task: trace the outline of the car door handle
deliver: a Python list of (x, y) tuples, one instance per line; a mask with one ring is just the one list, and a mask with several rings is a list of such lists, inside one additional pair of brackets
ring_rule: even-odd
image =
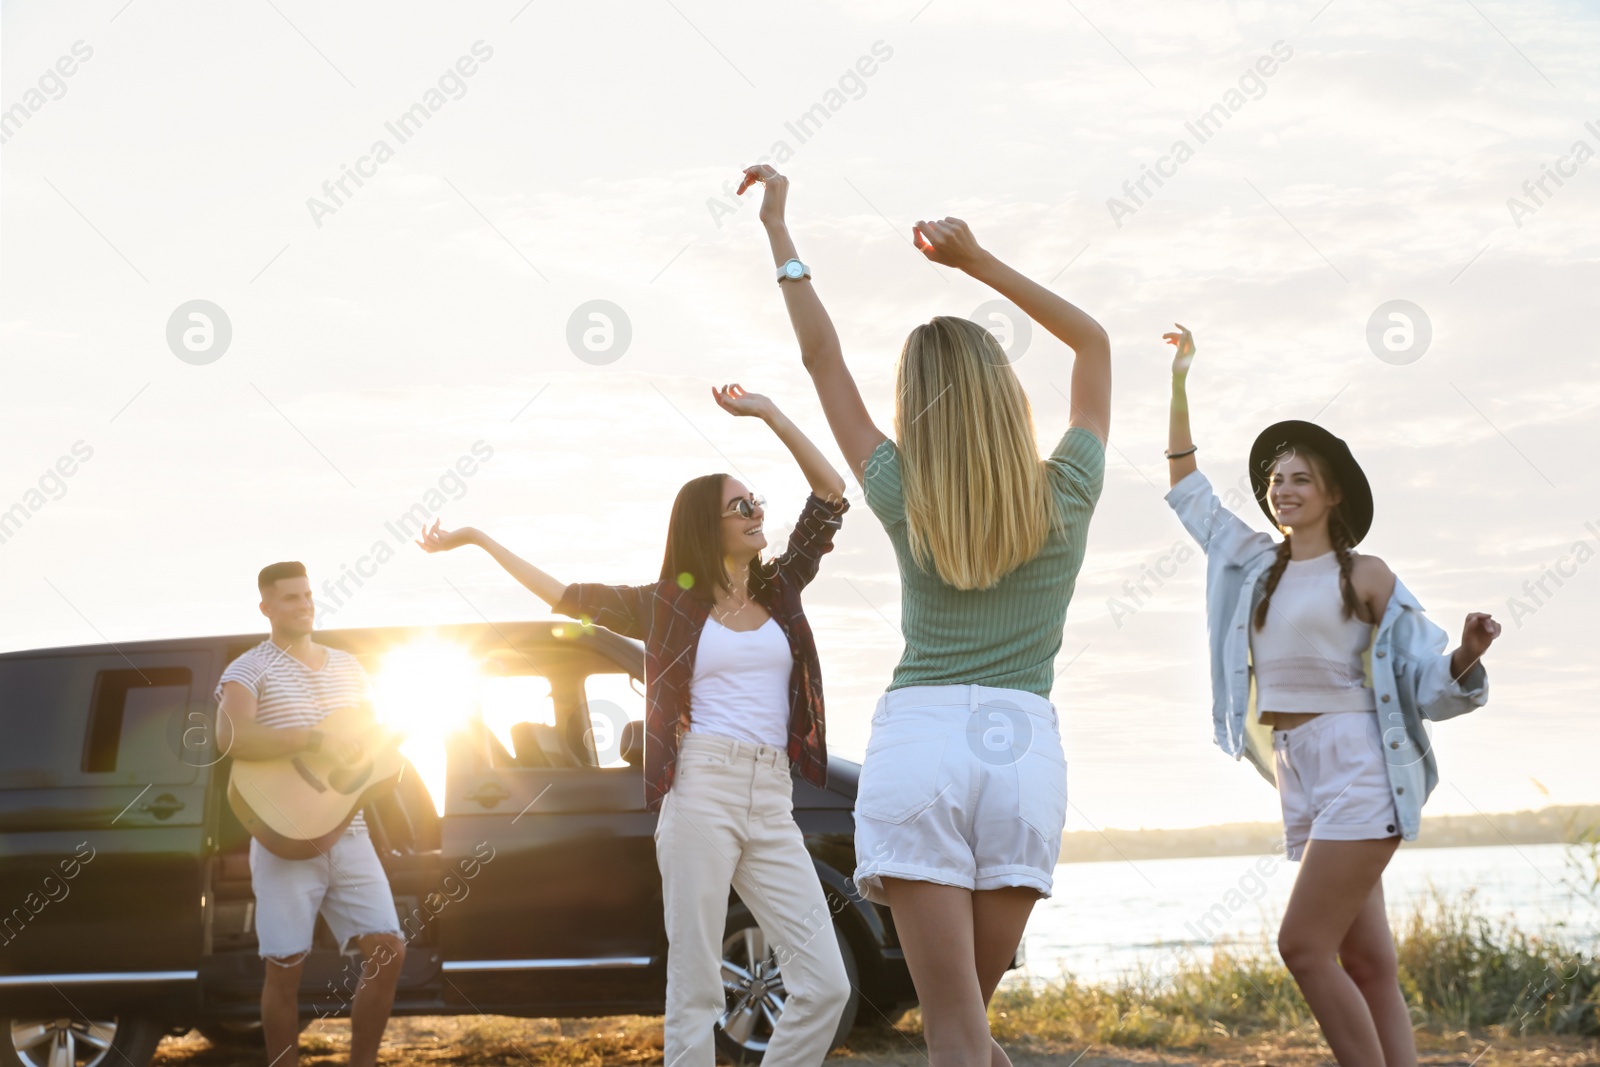
[(184, 809), (186, 805), (171, 794), (163, 793), (150, 801), (140, 806), (140, 810), (151, 814), (158, 819), (165, 819)]
[(476, 801), (485, 808), (493, 807), (511, 795), (497, 780), (487, 780), (471, 791), (465, 794), (467, 799)]

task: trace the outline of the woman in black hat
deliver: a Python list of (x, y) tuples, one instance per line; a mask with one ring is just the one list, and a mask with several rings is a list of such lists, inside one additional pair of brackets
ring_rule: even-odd
[(1166, 499), (1207, 554), (1207, 604), (1216, 741), (1231, 756), (1247, 756), (1280, 791), (1287, 855), (1302, 863), (1279, 932), (1278, 947), (1341, 1065), (1414, 1066), (1415, 1045), (1384, 905), (1381, 876), (1401, 839), (1416, 837), (1422, 805), (1438, 777), (1424, 721), (1459, 716), (1487, 702), (1487, 678), (1480, 659), (1501, 629), (1488, 614), (1468, 614), (1459, 647), (1446, 654), (1447, 637), (1381, 559), (1354, 551), (1373, 521), (1372, 490), (1345, 442), (1313, 423), (1286, 420), (1264, 430), (1250, 451), (1249, 488), (1283, 539), (1250, 529), (1233, 511), (1247, 499), (1238, 488), (1219, 498), (1195, 463), (1185, 382), (1195, 349), (1189, 330), (1163, 335), (1175, 348), (1168, 454), (1172, 489)]

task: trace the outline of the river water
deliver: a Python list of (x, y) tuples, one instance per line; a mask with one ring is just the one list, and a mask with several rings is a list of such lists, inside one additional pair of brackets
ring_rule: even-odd
[[(1061, 864), (1055, 870), (1055, 895), (1035, 908), (1025, 935), (1027, 968), (1012, 979), (1051, 979), (1068, 972), (1087, 980), (1100, 980), (1143, 969), (1169, 974), (1176, 962), (1189, 955), (1208, 961), (1212, 945), (1271, 945), (1299, 865), (1276, 855), (1186, 858)], [(1479, 912), (1492, 920), (1511, 921), (1528, 933), (1558, 933), (1591, 950), (1600, 943), (1600, 906), (1574, 888), (1578, 873), (1567, 845), (1524, 845), (1495, 847), (1402, 848), (1391, 861), (1383, 882), (1392, 921), (1428, 904), (1432, 893), (1456, 901), (1472, 896)]]

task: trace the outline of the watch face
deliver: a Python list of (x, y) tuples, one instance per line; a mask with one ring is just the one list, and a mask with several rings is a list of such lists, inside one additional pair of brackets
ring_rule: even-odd
[(799, 279), (805, 274), (805, 268), (801, 263), (792, 259), (786, 264), (784, 269), (787, 276), (794, 279)]

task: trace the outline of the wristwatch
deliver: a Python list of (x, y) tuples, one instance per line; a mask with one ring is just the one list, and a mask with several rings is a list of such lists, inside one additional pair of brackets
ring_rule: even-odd
[(791, 258), (777, 269), (777, 281), (780, 283), (786, 280), (797, 281), (811, 278), (810, 270), (799, 258)]

